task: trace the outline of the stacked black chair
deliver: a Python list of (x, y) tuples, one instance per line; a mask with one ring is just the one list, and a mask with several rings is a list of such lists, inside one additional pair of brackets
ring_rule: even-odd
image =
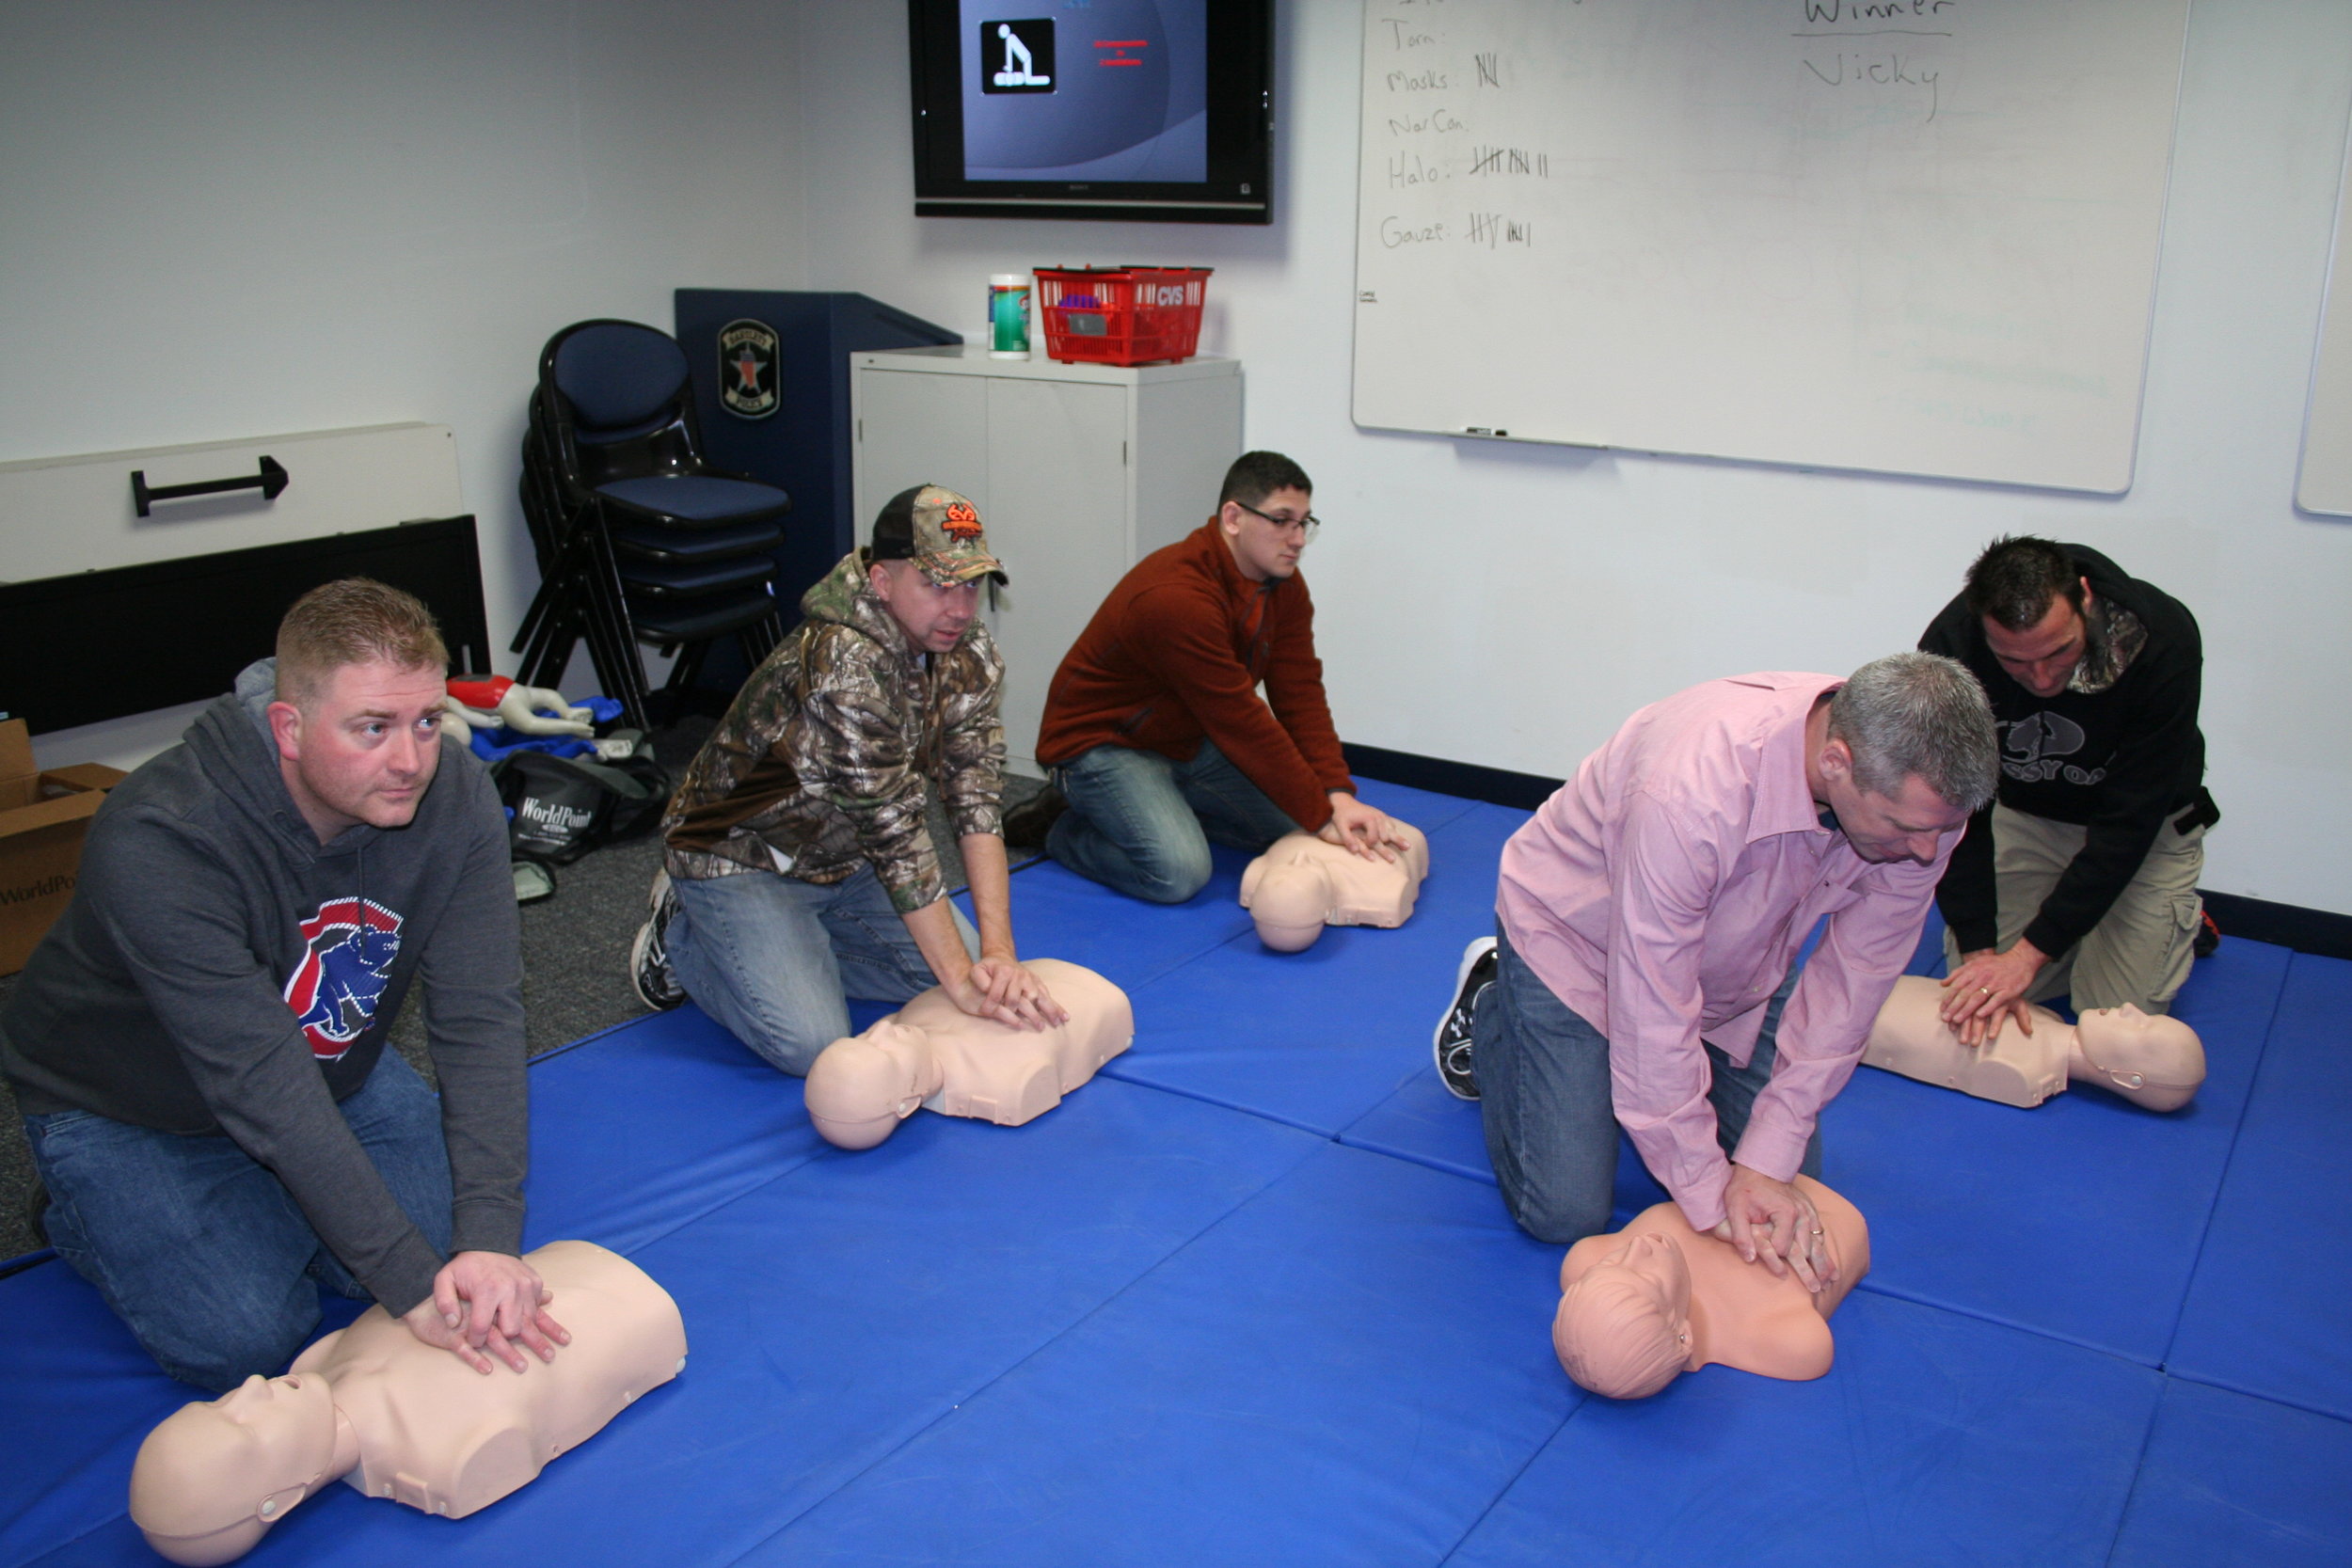
[[(644, 725), (673, 717), (678, 696), (693, 685), (712, 643), (732, 637), (754, 668), (782, 636), (773, 587), (774, 555), (791, 502), (784, 491), (712, 468), (704, 462), (685, 356), (671, 336), (639, 323), (596, 319), (564, 328), (545, 345), (524, 444), (520, 494), (543, 580), (515, 642), (523, 684), (556, 688), (577, 642), (585, 641), (606, 695), (621, 702), (631, 723)], [(676, 656), (659, 707), (648, 689), (639, 644)]]

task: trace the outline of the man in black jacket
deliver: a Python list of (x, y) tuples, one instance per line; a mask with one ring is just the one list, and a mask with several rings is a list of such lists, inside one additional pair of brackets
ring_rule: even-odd
[(1997, 800), (1974, 817), (1937, 890), (1948, 934), (1946, 1016), (1967, 1044), (1981, 1041), (2007, 1012), (2023, 1019), (2026, 1003), (2069, 991), (2077, 1009), (2134, 1005), (2150, 1013), (2164, 1013), (2187, 974), (2203, 916), (2197, 890), (2203, 832), (2219, 816), (2203, 785), (2204, 748), (2198, 723), (2201, 663), (2199, 626), (2185, 606), (2088, 547), (2025, 536), (1996, 539), (1970, 567), (1963, 591), (1931, 623), (1919, 647), (1962, 660), (1983, 684), (2004, 740)]
[[(518, 942), (503, 812), (482, 767), (438, 730), (447, 655), (428, 611), (405, 593), (349, 578), (307, 594), (280, 624), (277, 659), (257, 662), (168, 749), (119, 784), (92, 821), (74, 898), (31, 958), (0, 1022), (0, 1064), (14, 1085), (44, 1187), (49, 1238), (171, 1375), (216, 1390), (278, 1370), (318, 1323), (316, 1281), (383, 1305), (421, 1338), (488, 1372), (487, 1351), (521, 1370), (520, 1345), (548, 1358), (566, 1335), (544, 1310), (539, 1275), (520, 1259), (527, 1115)], [(440, 1097), (384, 1042), (407, 990), (418, 981), (432, 995), (427, 1025)]]

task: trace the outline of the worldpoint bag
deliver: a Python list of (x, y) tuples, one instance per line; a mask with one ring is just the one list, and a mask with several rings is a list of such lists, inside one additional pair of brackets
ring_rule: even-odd
[(659, 823), (672, 788), (667, 775), (646, 753), (609, 762), (584, 757), (557, 757), (536, 751), (518, 751), (498, 760), (489, 772), (509, 813), (511, 852), (516, 859), (567, 865), (596, 847), (642, 835)]

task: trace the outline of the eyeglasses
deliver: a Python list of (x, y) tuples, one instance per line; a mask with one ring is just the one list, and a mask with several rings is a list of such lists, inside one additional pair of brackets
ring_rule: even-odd
[(1322, 521), (1311, 513), (1302, 517), (1295, 518), (1273, 515), (1237, 499), (1233, 502), (1247, 512), (1273, 525), (1279, 531), (1287, 531), (1294, 529), (1300, 531), (1302, 544), (1311, 541), (1315, 538)]

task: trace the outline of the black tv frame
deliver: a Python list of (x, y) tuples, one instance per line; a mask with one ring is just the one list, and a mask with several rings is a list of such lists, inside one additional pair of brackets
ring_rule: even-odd
[(1250, 47), (1232, 52), (1232, 67), (1212, 73), (1208, 94), (1208, 178), (1197, 183), (970, 181), (963, 179), (961, 26), (959, 0), (908, 0), (916, 216), (1041, 218), (1265, 225), (1273, 222), (1274, 0), (1207, 0), (1210, 52), (1215, 58), (1219, 41), (1245, 40)]
[(294, 600), (314, 586), (344, 577), (366, 576), (412, 593), (435, 612), (457, 673), (493, 670), (474, 517), (470, 515), (0, 585), (0, 715), (24, 719), (38, 735), (223, 695), (247, 663), (273, 653), (278, 625)]

